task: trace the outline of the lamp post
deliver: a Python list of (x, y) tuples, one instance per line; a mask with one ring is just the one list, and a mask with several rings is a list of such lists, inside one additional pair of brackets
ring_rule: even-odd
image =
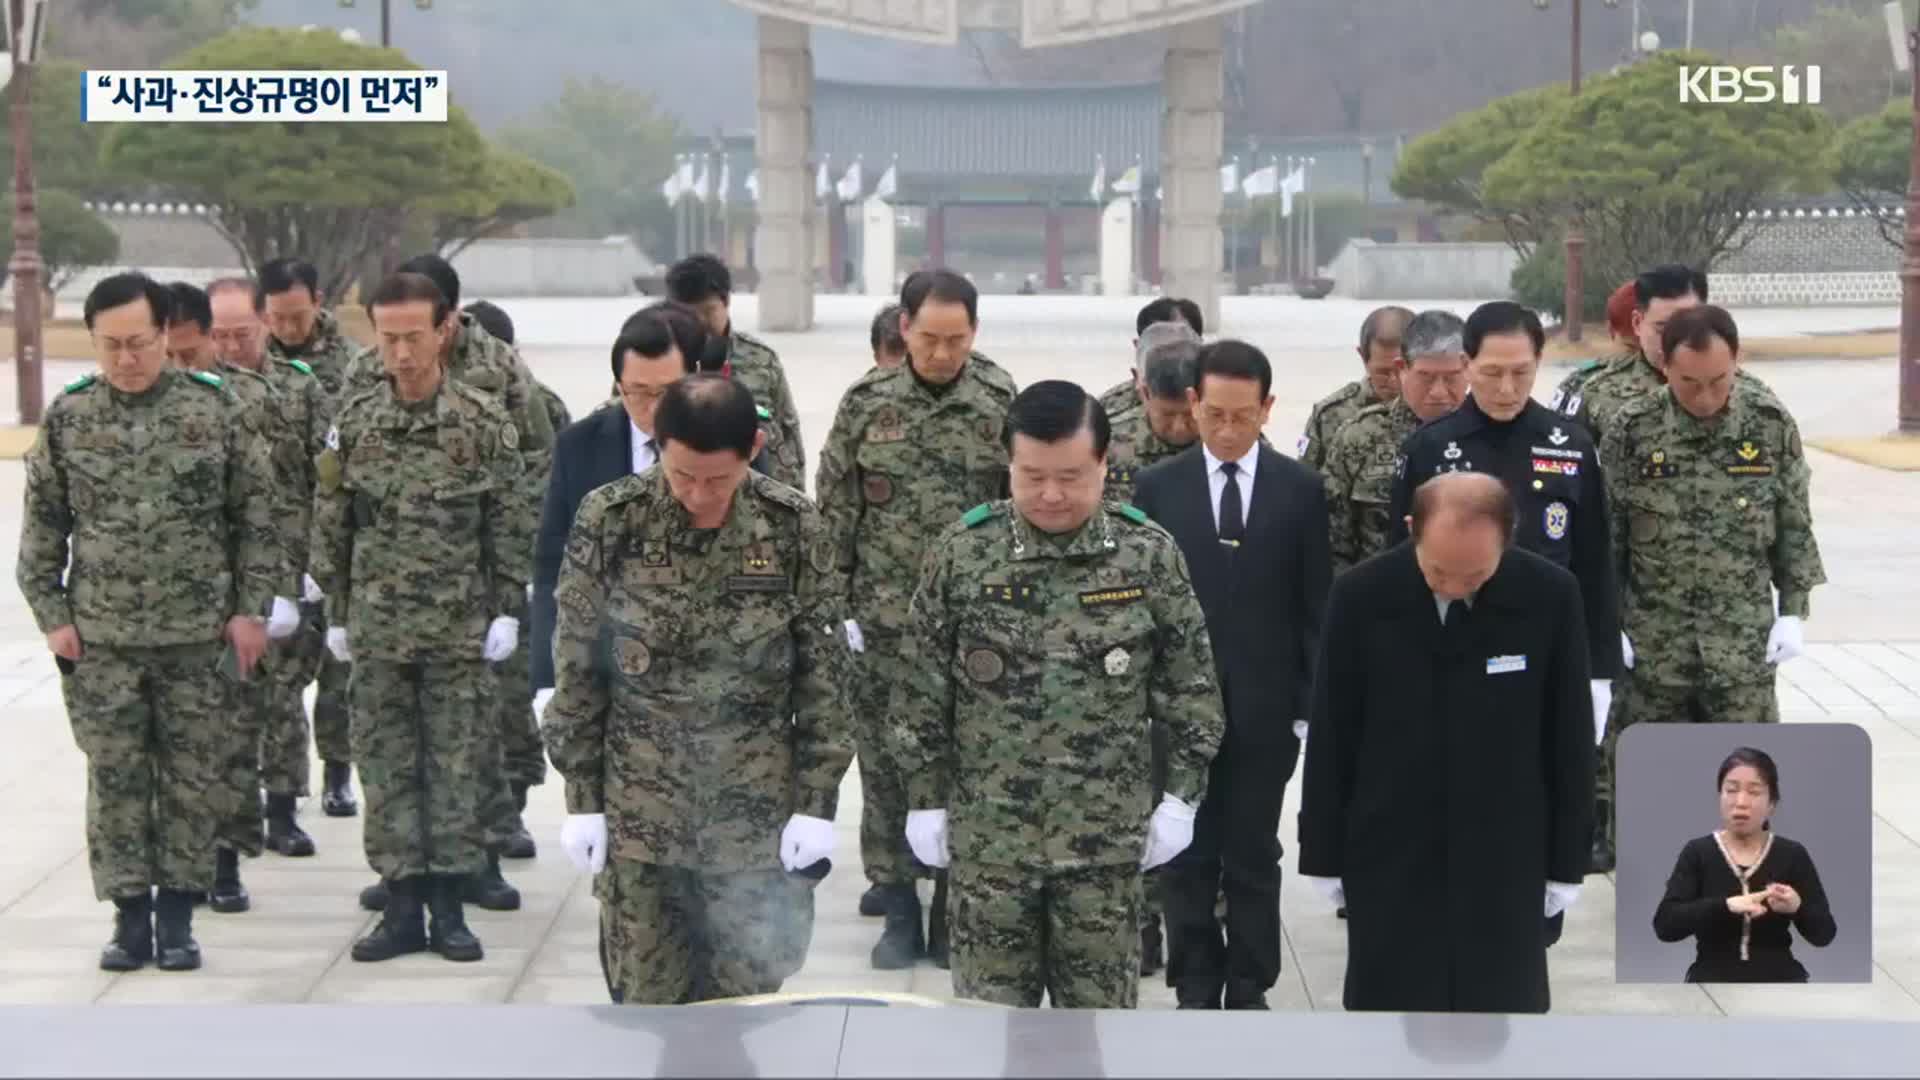
[(42, 261), (39, 249), (40, 232), (35, 201), (35, 184), (32, 164), (31, 75), (43, 32), (46, 0), (7, 0), (6, 23), (12, 63), (10, 78), (15, 88), (10, 114), (14, 156), (14, 249), (7, 266), (14, 288), (14, 335), (18, 410), (22, 427), (40, 422), (44, 397), (42, 375)]
[[(1569, 216), (1565, 236), (1565, 263), (1566, 267), (1564, 300), (1568, 342), (1583, 341), (1583, 257), (1585, 240), (1578, 213)], [(1582, 0), (1570, 0), (1571, 25), (1570, 76), (1570, 96), (1578, 96), (1581, 83), (1581, 28)], [(1537, 10), (1547, 10), (1551, 0), (1532, 0)], [(1607, 8), (1617, 7), (1619, 0), (1602, 0)]]
[[(381, 253), (381, 272), (383, 276), (391, 274), (400, 261), (398, 250), (399, 234), (404, 221), (394, 222), (394, 227), (387, 230)], [(380, 14), (380, 47), (391, 48), (391, 14), (392, 0), (379, 0)], [(431, 10), (433, 0), (413, 0), (415, 8), (422, 11)], [(337, 0), (342, 8), (351, 8), (357, 6), (357, 0)], [(347, 36), (351, 30), (341, 32), (342, 37), (350, 41), (358, 41), (357, 31), (352, 38)]]
[[(1920, 123), (1916, 124), (1911, 141), (1908, 186), (1904, 225), (1904, 246), (1901, 267), (1902, 294), (1899, 357), (1898, 427), (1901, 432), (1920, 432)], [(1909, 72), (1914, 113), (1920, 118), (1920, 29), (1908, 29), (1901, 4), (1895, 0), (1884, 7), (1896, 68)]]
[[(392, 0), (380, 0), (380, 44), (382, 48), (391, 47), (391, 10)], [(415, 8), (423, 11), (431, 9), (433, 0), (413, 0)], [(357, 0), (339, 0), (340, 7), (351, 8), (357, 6)]]

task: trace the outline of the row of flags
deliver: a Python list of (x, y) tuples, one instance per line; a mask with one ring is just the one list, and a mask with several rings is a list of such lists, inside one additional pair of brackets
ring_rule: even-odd
[[(730, 162), (723, 156), (718, 173), (717, 183), (711, 183), (709, 154), (676, 155), (676, 167), (661, 186), (661, 195), (669, 205), (677, 205), (681, 199), (690, 196), (702, 202), (726, 203), (731, 199)], [(857, 158), (836, 183), (831, 179), (828, 160), (822, 159), (817, 171), (814, 197), (823, 201), (833, 193), (843, 202), (858, 202), (864, 191), (863, 161)], [(882, 200), (892, 198), (898, 191), (897, 159), (882, 174), (870, 197)], [(758, 170), (750, 173), (743, 183), (749, 198), (756, 203), (759, 199)]]
[[(1237, 159), (1220, 167), (1221, 189), (1223, 194), (1242, 193), (1250, 198), (1281, 195), (1283, 216), (1291, 216), (1293, 198), (1305, 191), (1307, 162), (1302, 161), (1283, 175), (1278, 160), (1241, 178)], [(1090, 197), (1096, 202), (1105, 202), (1109, 194), (1137, 196), (1141, 193), (1141, 166), (1136, 162), (1109, 185), (1104, 158), (1097, 158), (1096, 169), (1090, 188)], [(1164, 198), (1163, 185), (1156, 198)]]

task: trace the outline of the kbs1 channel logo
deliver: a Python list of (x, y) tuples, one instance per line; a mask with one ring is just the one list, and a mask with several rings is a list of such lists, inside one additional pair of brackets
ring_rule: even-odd
[(1821, 101), (1821, 68), (1817, 65), (1740, 66), (1717, 65), (1713, 66), (1682, 66), (1679, 70), (1679, 101), (1684, 104), (1750, 104), (1819, 105)]
[(382, 122), (445, 123), (449, 111), (447, 71), (389, 70), (238, 70), (234, 71), (92, 70), (81, 73), (82, 121), (101, 123), (175, 122)]

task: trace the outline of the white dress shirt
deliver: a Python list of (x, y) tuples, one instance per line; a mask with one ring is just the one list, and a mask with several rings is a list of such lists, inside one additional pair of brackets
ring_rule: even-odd
[(631, 442), (631, 469), (634, 474), (641, 473), (656, 463), (658, 455), (651, 436), (643, 432), (629, 418)]
[[(1451, 602), (1434, 593), (1433, 597), (1440, 620), (1444, 625), (1447, 609)], [(1473, 607), (1474, 595), (1470, 595), (1462, 599), (1469, 611)]]
[[(1243, 528), (1250, 513), (1255, 471), (1259, 450), (1258, 442), (1237, 462), (1238, 472), (1234, 479), (1241, 496)], [(1221, 503), (1228, 477), (1221, 467), (1223, 463), (1203, 443), (1202, 448), (1207, 470), (1212, 508), (1217, 532), (1219, 527)]]

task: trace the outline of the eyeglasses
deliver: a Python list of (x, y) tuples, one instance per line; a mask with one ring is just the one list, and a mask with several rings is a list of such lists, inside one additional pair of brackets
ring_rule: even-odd
[(1260, 425), (1260, 410), (1256, 408), (1229, 411), (1203, 406), (1201, 413), (1209, 423), (1222, 426), (1243, 427), (1254, 427)]
[(657, 404), (664, 396), (667, 388), (615, 386), (620, 397), (632, 404), (637, 405)]

